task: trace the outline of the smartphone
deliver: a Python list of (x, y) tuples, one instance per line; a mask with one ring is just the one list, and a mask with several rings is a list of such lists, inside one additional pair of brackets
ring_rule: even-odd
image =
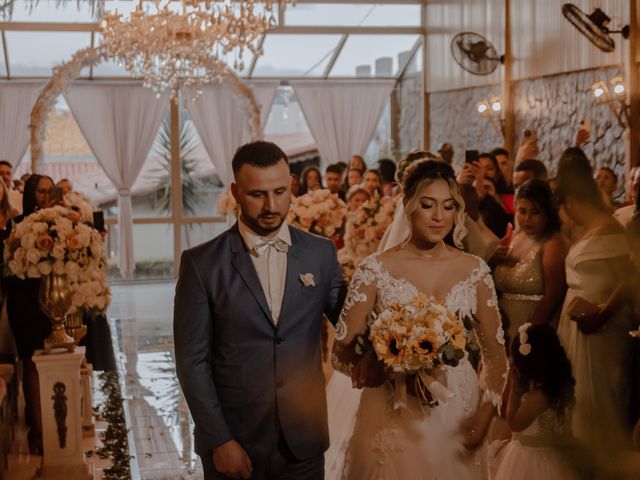
[(93, 214), (93, 225), (96, 230), (100, 232), (105, 230), (104, 213), (104, 211), (94, 211)]
[(524, 138), (527, 138), (531, 136), (532, 135), (532, 131), (529, 129), (525, 129), (523, 133)]
[(63, 197), (63, 192), (62, 188), (57, 186), (54, 186), (49, 189), (49, 198), (51, 203), (53, 203), (61, 201)]
[(465, 153), (465, 163), (474, 163), (478, 161), (479, 154), (479, 150), (466, 150)]
[(513, 229), (514, 228), (512, 223), (507, 223), (506, 233), (502, 240), (501, 238), (500, 244), (504, 246), (509, 246), (511, 242)]

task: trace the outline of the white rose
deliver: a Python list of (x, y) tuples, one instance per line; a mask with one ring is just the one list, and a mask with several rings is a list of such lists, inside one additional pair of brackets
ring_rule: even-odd
[(47, 261), (42, 261), (37, 264), (37, 268), (39, 271), (41, 275), (45, 276), (50, 274), (53, 268), (51, 262)]
[(18, 247), (15, 251), (13, 255), (13, 259), (19, 262), (23, 262), (25, 260), (26, 256), (26, 251), (23, 247)]
[(55, 220), (56, 231), (60, 237), (66, 237), (72, 232), (73, 228), (73, 223), (68, 218), (60, 217)]
[(66, 251), (66, 250), (61, 244), (57, 243), (53, 246), (51, 253), (54, 259), (59, 260), (65, 259), (64, 258)]
[(65, 263), (61, 260), (56, 260), (53, 265), (53, 269), (56, 274), (61, 275), (65, 273)]
[(43, 222), (35, 222), (32, 227), (32, 231), (36, 234), (43, 234), (47, 232), (49, 227), (47, 223)]
[(39, 250), (35, 248), (29, 248), (26, 252), (26, 260), (30, 263), (35, 265), (39, 262), (42, 256)]
[(76, 279), (80, 269), (79, 265), (76, 262), (70, 261), (65, 264), (64, 268), (64, 272), (72, 279)]
[(11, 260), (8, 264), (9, 271), (23, 279), (24, 277), (24, 267), (22, 263), (15, 260)]
[(82, 295), (86, 297), (87, 297), (93, 294), (93, 290), (90, 282), (85, 282), (83, 283), (78, 285), (77, 292)]
[(76, 292), (77, 293), (74, 293), (72, 297), (74, 306), (75, 306), (79, 308), (83, 307), (85, 303), (85, 297), (80, 294)]
[(41, 275), (38, 269), (35, 265), (29, 265), (27, 269), (27, 277), (32, 278), (39, 278), (42, 276)]
[(36, 240), (36, 235), (31, 233), (27, 233), (22, 237), (21, 242), (21, 246), (27, 249), (30, 249), (34, 247)]

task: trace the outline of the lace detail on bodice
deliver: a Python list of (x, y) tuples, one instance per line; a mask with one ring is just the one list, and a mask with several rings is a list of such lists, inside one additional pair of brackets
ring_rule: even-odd
[[(393, 277), (377, 258), (379, 254), (373, 254), (363, 260), (353, 277), (350, 286), (350, 293), (346, 300), (340, 317), (341, 321), (346, 312), (357, 303), (367, 302), (368, 297), (359, 290), (362, 285), (375, 285), (377, 292), (376, 305), (376, 311), (382, 311), (389, 305), (393, 303), (407, 304), (416, 296), (421, 293), (416, 286), (406, 279)], [(462, 280), (454, 285), (446, 296), (444, 303), (446, 308), (462, 317), (468, 317), (475, 316), (477, 312), (477, 303), (476, 286), (482, 278), (489, 288), (493, 288), (489, 267), (482, 261), (478, 267), (472, 271), (468, 278)], [(487, 306), (497, 309), (497, 298), (494, 294)]]
[[(470, 320), (466, 325), (472, 328), (479, 346), (483, 364), (482, 372), (479, 379), (484, 399), (493, 403), (496, 407), (500, 409), (502, 392), (506, 381), (508, 366), (504, 349), (504, 335), (501, 325), (496, 294), (490, 270), (486, 263), (475, 256), (478, 266), (471, 271), (467, 277), (454, 284), (444, 299), (444, 305), (462, 319)], [(363, 260), (353, 275), (349, 290), (338, 324), (338, 342), (356, 334), (364, 334), (371, 320), (372, 313), (384, 311), (393, 303), (408, 304), (416, 296), (422, 292), (413, 284), (407, 280), (393, 276), (378, 259), (378, 254), (374, 254)], [(335, 367), (346, 374), (351, 368), (345, 355), (341, 360), (335, 357), (339, 355), (333, 355), (332, 361)], [(336, 345), (335, 353), (339, 352), (345, 345)]]
[(544, 295), (542, 255), (542, 250), (541, 245), (537, 243), (534, 248), (532, 248), (514, 265), (510, 265), (503, 263), (497, 266), (495, 270), (494, 276), (497, 289), (502, 293), (525, 295)]

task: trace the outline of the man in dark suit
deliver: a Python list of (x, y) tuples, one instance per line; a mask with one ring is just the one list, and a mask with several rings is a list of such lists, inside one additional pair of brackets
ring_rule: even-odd
[(333, 242), (288, 226), (284, 221), (290, 206), (290, 174), (287, 156), (275, 144), (259, 141), (239, 147), (232, 162), (235, 181), (231, 190), (240, 207), (240, 219), (232, 228), (209, 242), (183, 252), (174, 305), (174, 327), (177, 373), (195, 423), (195, 448), (202, 460), (206, 479), (228, 478), (320, 480), (325, 476), (323, 454), (329, 443), (324, 380), (321, 363), (320, 338), (323, 313), (335, 324), (344, 300), (346, 289)]

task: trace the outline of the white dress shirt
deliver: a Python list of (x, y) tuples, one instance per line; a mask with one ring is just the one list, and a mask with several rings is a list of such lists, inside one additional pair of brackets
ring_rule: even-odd
[(285, 286), (287, 266), (287, 251), (291, 243), (290, 232), (287, 223), (283, 222), (276, 236), (270, 239), (260, 236), (252, 230), (239, 219), (238, 224), (239, 232), (244, 242), (257, 273), (270, 310), (274, 324), (278, 325), (283, 299)]

